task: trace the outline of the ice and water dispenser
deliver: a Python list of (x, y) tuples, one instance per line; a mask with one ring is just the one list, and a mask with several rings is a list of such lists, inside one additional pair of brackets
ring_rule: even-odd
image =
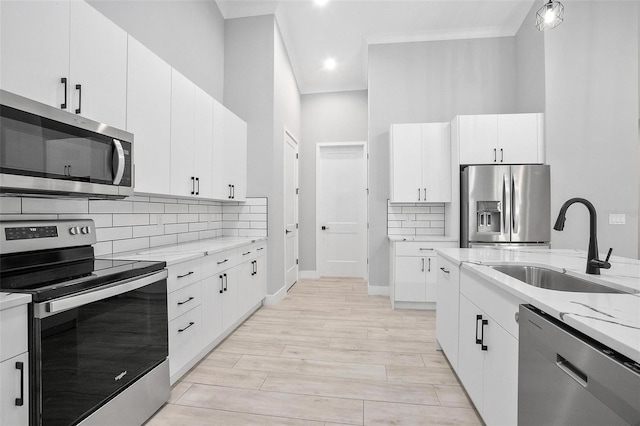
[(477, 233), (501, 233), (502, 206), (500, 201), (477, 201), (477, 208), (476, 212), (477, 216)]

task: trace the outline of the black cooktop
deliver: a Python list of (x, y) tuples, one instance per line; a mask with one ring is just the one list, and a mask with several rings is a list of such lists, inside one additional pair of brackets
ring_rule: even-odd
[(52, 262), (44, 262), (38, 265), (32, 264), (28, 267), (21, 265), (18, 259), (12, 259), (3, 258), (4, 267), (0, 268), (0, 291), (32, 294), (33, 302), (40, 302), (117, 282), (126, 279), (144, 275), (161, 270), (166, 266), (166, 262), (149, 261), (102, 259), (91, 257), (74, 261)]

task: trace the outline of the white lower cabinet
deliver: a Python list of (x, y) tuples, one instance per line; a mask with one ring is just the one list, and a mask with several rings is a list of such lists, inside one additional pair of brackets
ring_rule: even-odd
[(27, 335), (27, 304), (0, 311), (0, 425), (27, 425), (29, 421), (29, 367)]
[[(457, 242), (395, 242), (392, 252), (392, 286), (391, 290), (393, 307), (401, 308), (403, 303), (421, 304), (425, 307), (433, 309), (436, 302), (436, 286), (438, 266), (438, 261), (435, 248), (457, 247)], [(421, 307), (418, 305), (406, 305), (406, 307)]]
[(440, 346), (445, 353), (449, 362), (456, 372), (458, 369), (458, 333), (459, 311), (460, 273), (458, 265), (450, 260), (438, 255), (438, 266), (436, 288), (437, 307), (436, 308), (436, 334), (437, 340)]
[[(172, 385), (234, 329), (242, 319), (247, 317), (266, 295), (266, 270), (264, 266), (266, 249), (265, 241), (223, 251), (185, 262), (169, 266), (168, 291), (169, 341), (170, 374)], [(242, 254), (251, 251), (251, 256), (245, 257), (244, 262), (240, 263)]]
[(505, 292), (467, 270), (462, 270), (460, 274), (458, 353), (457, 373), (471, 400), (487, 425), (517, 425), (518, 354), (517, 321), (515, 314), (518, 310), (519, 304), (524, 302)]

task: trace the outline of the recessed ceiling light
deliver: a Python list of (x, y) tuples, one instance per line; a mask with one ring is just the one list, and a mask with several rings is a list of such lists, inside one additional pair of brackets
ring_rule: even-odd
[(331, 58), (329, 58), (324, 61), (324, 68), (328, 70), (332, 70), (336, 67), (336, 63), (335, 59)]
[(319, 6), (323, 6), (327, 4), (329, 0), (314, 0), (315, 3)]

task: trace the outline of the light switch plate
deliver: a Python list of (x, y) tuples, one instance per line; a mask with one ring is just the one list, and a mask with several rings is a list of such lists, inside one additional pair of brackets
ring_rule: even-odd
[(623, 213), (610, 213), (609, 216), (609, 224), (616, 225), (624, 225), (626, 221), (626, 215)]

